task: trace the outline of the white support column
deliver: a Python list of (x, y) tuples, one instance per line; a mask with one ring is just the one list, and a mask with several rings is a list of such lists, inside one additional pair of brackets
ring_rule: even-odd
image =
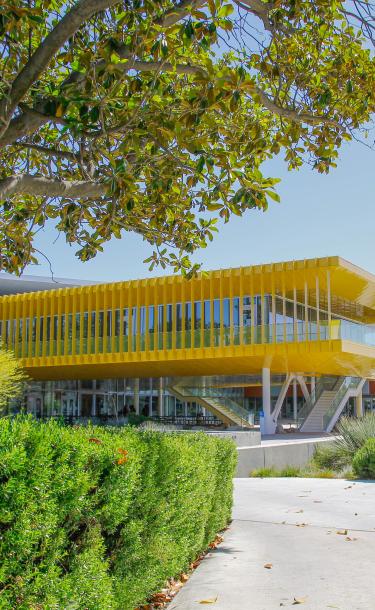
[(271, 415), (271, 393), (270, 372), (270, 368), (262, 368), (262, 394), (263, 402), (264, 424), (264, 434), (274, 434), (274, 428)]
[(150, 382), (149, 387), (149, 406), (148, 408), (149, 416), (151, 416), (153, 415), (152, 411), (153, 399), (153, 381), (151, 377), (149, 381)]
[(161, 376), (159, 380), (158, 397), (158, 402), (157, 407), (158, 417), (163, 416), (163, 379)]
[(364, 413), (363, 406), (363, 398), (362, 389), (359, 394), (355, 397), (355, 414), (357, 418), (359, 418), (363, 417)]
[(139, 378), (135, 378), (134, 381), (134, 406), (135, 412), (138, 416), (139, 414)]
[(293, 381), (293, 418), (296, 422), (298, 413), (297, 404), (297, 381), (296, 377)]

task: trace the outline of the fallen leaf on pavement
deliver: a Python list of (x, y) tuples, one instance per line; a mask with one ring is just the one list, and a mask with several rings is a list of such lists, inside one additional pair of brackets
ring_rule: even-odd
[(204, 600), (199, 601), (200, 604), (213, 604), (217, 602), (218, 596), (214, 597), (216, 598), (212, 598)]
[(347, 541), (354, 541), (358, 539), (356, 538), (352, 538), (348, 536), (344, 539)]
[(309, 524), (305, 523), (299, 523), (295, 525), (297, 526), (295, 527), (305, 527)]
[(342, 535), (347, 536), (348, 532), (348, 530), (346, 529), (342, 530), (339, 530), (336, 532), (338, 535)]
[(274, 565), (270, 563), (266, 563), (265, 565), (264, 563), (264, 568), (269, 569), (271, 569), (273, 566)]
[(300, 510), (295, 511), (295, 513), (303, 513), (304, 512), (303, 509), (298, 509)]
[(307, 598), (307, 597), (302, 598), (298, 598), (294, 597), (294, 600), (292, 605), (296, 605), (303, 604), (306, 602)]

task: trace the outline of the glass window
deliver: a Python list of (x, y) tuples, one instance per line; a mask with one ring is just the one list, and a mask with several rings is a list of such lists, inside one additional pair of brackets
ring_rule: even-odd
[(273, 324), (272, 305), (272, 295), (265, 295), (264, 298), (264, 312), (265, 324)]
[(192, 303), (188, 302), (186, 303), (185, 304), (185, 330), (190, 330), (191, 328), (191, 304)]
[(170, 304), (167, 305), (166, 314), (166, 321), (167, 329), (166, 327), (167, 332), (171, 332), (172, 330), (172, 305)]
[(142, 306), (141, 308), (140, 306), (140, 333), (141, 335), (145, 335), (146, 329), (146, 307)]
[(94, 311), (92, 312), (91, 313), (91, 337), (95, 337), (95, 330), (96, 312)]
[(240, 301), (238, 297), (234, 297), (233, 300), (233, 307), (232, 311), (233, 321), (233, 326), (237, 327), (240, 326), (240, 314), (239, 307)]
[(88, 337), (88, 316), (89, 316), (88, 312), (84, 312), (83, 317), (83, 338), (87, 339)]
[(99, 338), (102, 338), (104, 334), (104, 313), (103, 311), (99, 311), (98, 322), (98, 334)]
[(150, 333), (154, 333), (155, 329), (155, 310), (153, 305), (149, 306), (148, 328), (148, 329)]
[(209, 300), (205, 300), (207, 301), (204, 301), (204, 325), (205, 329), (210, 329), (211, 323), (211, 303)]
[(283, 309), (283, 301), (282, 297), (276, 295), (275, 302), (276, 320), (276, 324), (283, 324), (284, 320)]
[(128, 308), (125, 308), (123, 311), (123, 334), (124, 336), (128, 336), (129, 328), (129, 312)]
[[(32, 322), (32, 341), (35, 342), (36, 338), (36, 330), (37, 318), (35, 317), (33, 317)], [(9, 320), (7, 320), (6, 327), (6, 340), (8, 343), (9, 337)]]
[(215, 299), (213, 303), (213, 310), (214, 326), (215, 328), (219, 328), (220, 326), (220, 301), (219, 299)]
[(240, 341), (240, 329), (239, 331), (240, 323), (240, 300), (237, 296), (233, 298), (232, 309), (232, 317), (233, 333), (234, 345), (238, 345)]
[(249, 296), (245, 296), (244, 298), (243, 296), (243, 326), (247, 327), (252, 325), (251, 324), (251, 300)]
[(66, 317), (65, 314), (62, 314), (61, 317), (61, 331), (60, 336), (61, 340), (64, 340), (65, 336), (66, 321)]
[(120, 334), (120, 311), (121, 310), (117, 309), (115, 311), (115, 336), (119, 336)]
[(65, 314), (62, 314), (60, 318), (60, 335), (59, 339), (61, 343), (61, 354), (64, 354), (64, 342), (65, 336), (66, 322), (66, 318)]
[[(23, 325), (23, 321), (21, 318), (19, 321), (19, 326), (18, 341), (21, 342), (22, 340)], [(50, 317), (47, 318), (47, 322), (50, 321)], [(47, 340), (49, 340), (49, 334), (47, 337)], [(1, 334), (1, 326), (0, 328), (0, 336)], [(47, 324), (47, 328), (48, 328), (48, 324)]]
[(230, 327), (230, 300), (229, 298), (225, 298), (224, 300), (223, 298), (223, 326), (227, 328)]
[[(76, 339), (79, 339), (80, 335), (80, 331), (81, 317), (80, 313), (76, 313), (75, 320), (76, 335)], [(48, 323), (48, 319), (47, 317), (47, 321)]]
[(163, 332), (164, 328), (164, 306), (162, 305), (158, 305), (158, 329), (159, 333)]
[(259, 295), (254, 297), (254, 322), (255, 326), (258, 326), (262, 324), (262, 307), (261, 296)]
[(112, 335), (112, 310), (108, 310), (107, 313), (107, 326), (106, 335), (107, 337), (111, 337)]
[(132, 334), (134, 337), (137, 333), (137, 307), (133, 307), (132, 310)]
[(177, 303), (176, 306), (176, 331), (181, 331), (182, 329), (182, 307), (181, 303)]
[(195, 303), (194, 301), (194, 328), (196, 329), (200, 329), (201, 327), (201, 303), (200, 301), (196, 301)]

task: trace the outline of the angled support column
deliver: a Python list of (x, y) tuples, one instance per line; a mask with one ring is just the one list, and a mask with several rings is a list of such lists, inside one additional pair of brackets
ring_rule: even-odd
[(295, 422), (297, 420), (298, 410), (298, 403), (297, 384), (297, 379), (296, 376), (293, 380), (293, 418)]
[(282, 386), (273, 411), (272, 414), (272, 418), (275, 431), (276, 430), (277, 422), (280, 412), (286, 396), (291, 383), (295, 378), (294, 374), (288, 374)]
[(302, 390), (302, 391), (305, 401), (308, 401), (310, 398), (310, 394), (307, 387), (304, 376), (302, 375), (297, 375), (296, 378)]

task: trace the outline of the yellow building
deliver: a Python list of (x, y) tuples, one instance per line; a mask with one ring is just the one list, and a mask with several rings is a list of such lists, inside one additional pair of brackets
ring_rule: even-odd
[[(195, 414), (203, 421), (213, 415), (228, 424), (249, 426), (249, 410), (246, 406), (247, 388), (262, 386), (262, 407), (261, 424), (265, 432), (274, 433), (291, 384), (298, 385), (305, 401), (294, 405), (293, 420), (304, 430), (331, 430), (350, 398), (355, 398), (357, 412), (361, 411), (361, 399), (366, 380), (375, 378), (375, 277), (338, 256), (212, 271), (189, 281), (179, 276), (172, 276), (114, 283), (72, 286), (43, 290), (43, 284), (19, 280), (0, 297), (0, 331), (2, 343), (13, 350), (34, 381), (29, 391), (29, 408), (38, 414), (78, 417), (123, 416), (128, 392), (137, 413), (145, 399), (148, 413), (167, 418), (171, 398), (186, 406), (195, 404)], [(97, 399), (100, 387), (105, 388), (103, 401)]]

